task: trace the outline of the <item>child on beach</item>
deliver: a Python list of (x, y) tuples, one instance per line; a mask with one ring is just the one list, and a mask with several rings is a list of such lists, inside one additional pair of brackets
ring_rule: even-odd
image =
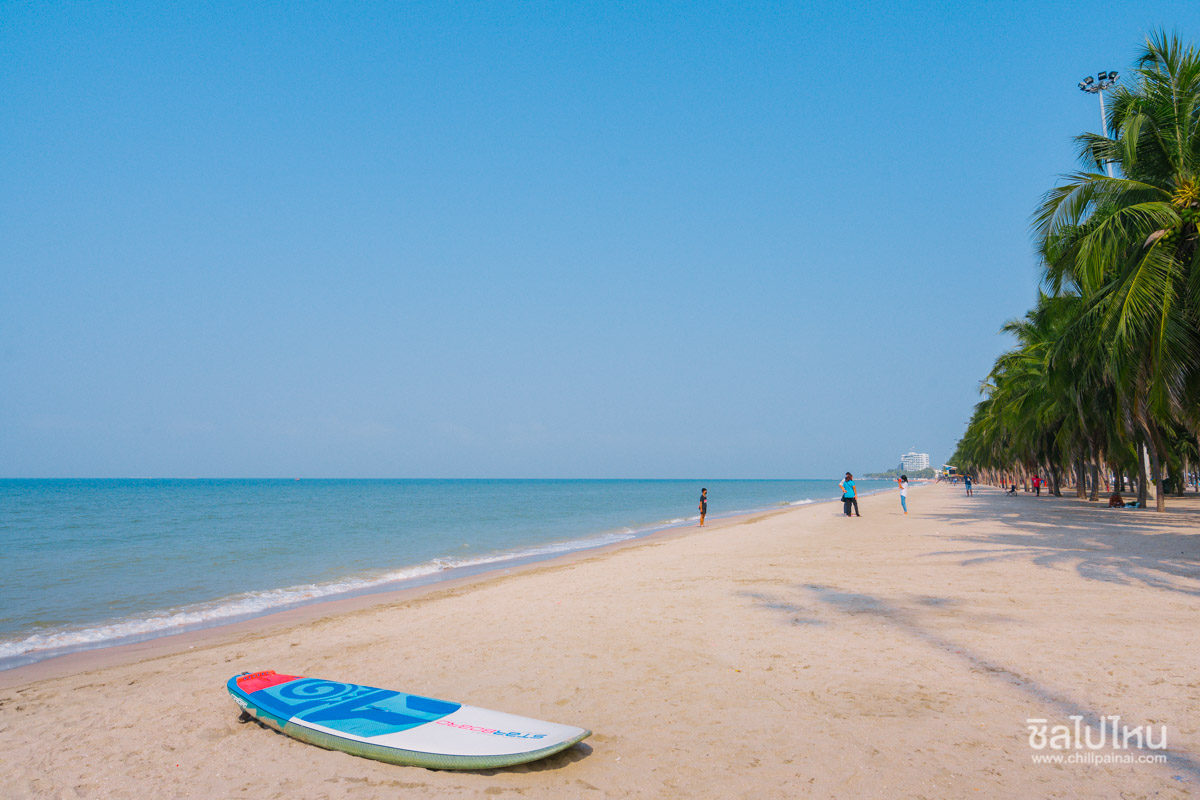
[(700, 511), (700, 519), (699, 526), (704, 526), (707, 509), (707, 489), (702, 487), (702, 493), (700, 498), (700, 502), (698, 507)]
[(906, 475), (902, 475), (898, 480), (898, 483), (900, 491), (900, 499), (904, 515), (907, 515), (907, 507), (906, 502), (908, 487), (908, 480)]
[(972, 477), (967, 473), (964, 477), (964, 483), (967, 497), (973, 496), (972, 487)]
[(860, 516), (856, 496), (856, 488), (851, 473), (847, 472), (843, 481), (838, 484), (843, 492), (843, 503), (845, 516), (851, 516), (850, 511), (851, 505), (853, 505), (854, 511), (854, 516)]

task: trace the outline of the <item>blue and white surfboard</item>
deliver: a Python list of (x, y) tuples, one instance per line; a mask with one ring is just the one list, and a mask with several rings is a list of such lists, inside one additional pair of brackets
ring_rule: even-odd
[(271, 671), (233, 676), (226, 685), (235, 702), (256, 719), (293, 737), (318, 746), (391, 763), (445, 769), (489, 769), (533, 761), (564, 750), (590, 735), (587, 730), (400, 692), (326, 680), (285, 675)]

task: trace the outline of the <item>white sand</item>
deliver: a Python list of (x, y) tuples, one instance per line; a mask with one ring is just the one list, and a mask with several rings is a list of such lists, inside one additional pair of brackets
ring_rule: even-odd
[[(985, 488), (968, 500), (959, 488), (938, 487), (911, 492), (909, 517), (902, 517), (896, 493), (863, 499), (861, 519), (844, 519), (837, 504), (811, 506), (431, 591), (389, 597), (365, 607), (329, 606), (308, 618), (283, 618), (0, 673), (0, 787), (0, 797), (320, 798), (324, 797), (721, 798), (1184, 797), (1200, 792), (1200, 504), (1191, 498), (1166, 514), (1101, 509), (1072, 499), (1007, 498)], [(438, 772), (383, 764), (312, 747), (238, 718), (223, 685), (232, 674), (263, 669), (388, 687), (591, 728), (595, 736), (563, 754), (524, 767), (475, 773)], [(1071, 715), (1122, 715), (1122, 724), (1167, 725), (1169, 764), (1033, 765), (1025, 720), (1033, 716), (1067, 724)]]

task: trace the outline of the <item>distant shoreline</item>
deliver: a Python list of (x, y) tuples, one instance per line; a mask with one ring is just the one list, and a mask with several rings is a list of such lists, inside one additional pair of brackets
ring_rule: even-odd
[[(245, 618), (218, 622), (129, 641), (49, 654), (36, 660), (0, 669), (0, 688), (62, 675), (152, 658), (215, 642), (233, 635), (254, 634), (284, 626), (290, 626), (373, 607), (409, 602), (446, 591), (477, 585), (540, 568), (552, 568), (626, 549), (684, 536), (701, 530), (698, 525), (682, 523), (655, 529), (642, 536), (599, 546), (522, 560), (518, 563), (493, 564), (477, 569), (448, 570), (423, 580), (406, 581), (369, 591), (323, 598), (283, 608), (264, 611)], [(824, 500), (798, 506), (788, 506), (713, 517), (703, 531), (718, 530), (784, 513), (831, 505), (840, 500)]]
[[(593, 544), (597, 540), (594, 534), (565, 542), (553, 552), (522, 554), (518, 551), (508, 555), (502, 554), (484, 562), (441, 568), (432, 565), (426, 572), (394, 580), (386, 580), (353, 588), (314, 595), (299, 587), (293, 591), (294, 599), (251, 610), (197, 619), (198, 613), (183, 609), (173, 613), (184, 622), (167, 624), (173, 618), (155, 614), (164, 621), (157, 628), (138, 630), (138, 619), (131, 620), (129, 633), (122, 634), (112, 626), (123, 624), (119, 619), (79, 630), (84, 633), (93, 628), (107, 631), (104, 638), (74, 642), (56, 647), (38, 647), (0, 659), (0, 674), (35, 666), (45, 662), (115, 649), (134, 648), (140, 652), (157, 641), (250, 624), (288, 614), (303, 614), (306, 609), (315, 609), (314, 614), (329, 613), (322, 608), (328, 604), (366, 602), (396, 594), (434, 590), (441, 586), (486, 579), (493, 575), (619, 547), (674, 533), (685, 533), (693, 527), (698, 516), (647, 525), (645, 529), (634, 531), (618, 541)], [(836, 497), (823, 500), (800, 500), (796, 504), (763, 506), (711, 516), (707, 528), (733, 523), (752, 517), (819, 503), (837, 502)], [(863, 496), (892, 488), (880, 486), (872, 491), (863, 492)], [(210, 604), (219, 610), (227, 601), (216, 600)], [(232, 482), (252, 479), (227, 479)], [(20, 637), (9, 642), (21, 642)], [(52, 479), (68, 481), (77, 479)]]

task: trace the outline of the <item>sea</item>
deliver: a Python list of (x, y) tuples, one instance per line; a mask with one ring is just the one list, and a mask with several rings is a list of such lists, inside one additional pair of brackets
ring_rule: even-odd
[[(238, 621), (324, 600), (409, 587), (514, 566), (649, 535), (659, 530), (696, 525), (700, 488), (708, 487), (710, 519), (840, 498), (835, 480), (316, 480), (0, 479), (0, 671), (80, 650), (123, 644)], [(859, 481), (860, 494), (894, 488), (889, 481)]]

